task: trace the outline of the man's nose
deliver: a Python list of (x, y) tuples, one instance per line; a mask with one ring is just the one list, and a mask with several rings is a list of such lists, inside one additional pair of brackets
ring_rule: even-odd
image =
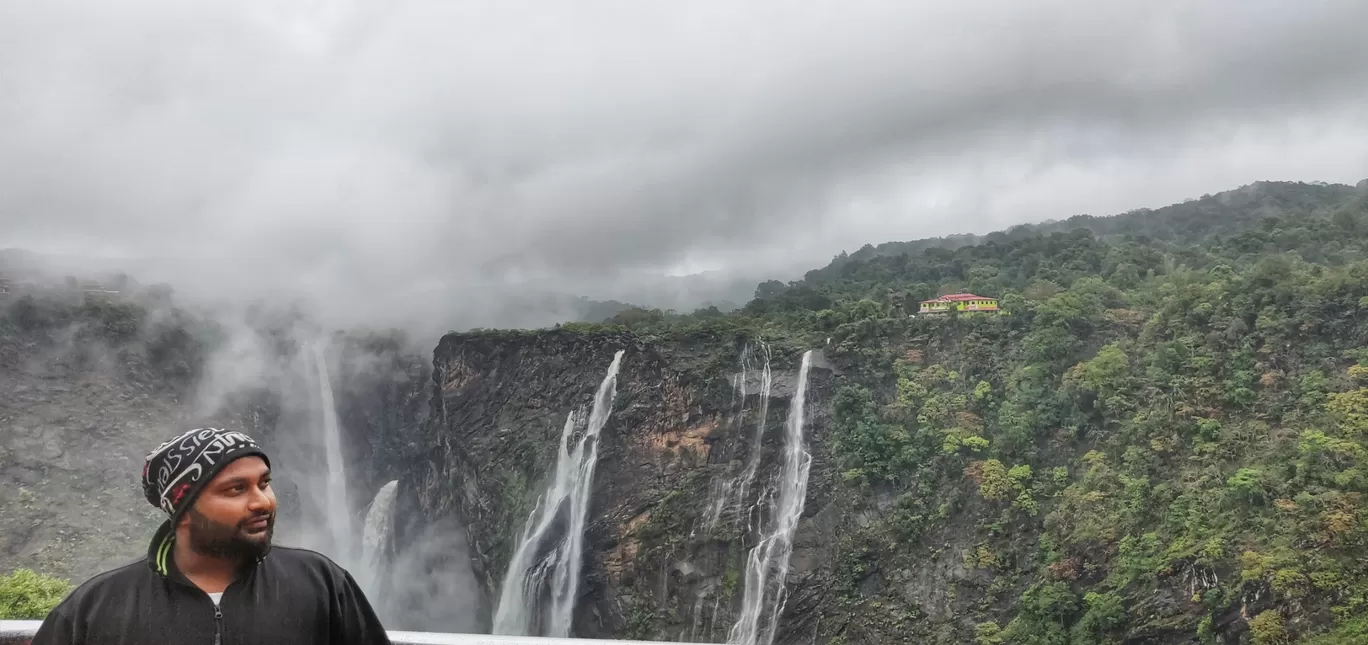
[(254, 487), (248, 502), (249, 509), (254, 510), (270, 510), (274, 505), (274, 500), (267, 490), (264, 490), (258, 487)]

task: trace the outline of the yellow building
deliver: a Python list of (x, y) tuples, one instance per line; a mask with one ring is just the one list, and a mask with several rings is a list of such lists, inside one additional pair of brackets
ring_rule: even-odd
[(947, 313), (952, 310), (964, 312), (972, 311), (993, 312), (999, 311), (997, 299), (984, 297), (968, 293), (960, 293), (941, 296), (935, 299), (922, 301), (920, 305), (919, 313)]

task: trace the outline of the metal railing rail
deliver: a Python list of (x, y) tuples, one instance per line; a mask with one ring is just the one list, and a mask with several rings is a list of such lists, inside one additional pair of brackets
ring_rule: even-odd
[[(592, 639), (535, 637), (400, 631), (390, 630), (388, 633), (394, 645), (650, 645), (655, 641), (604, 640)], [(41, 622), (33, 620), (0, 620), (0, 645), (26, 645), (36, 632)]]

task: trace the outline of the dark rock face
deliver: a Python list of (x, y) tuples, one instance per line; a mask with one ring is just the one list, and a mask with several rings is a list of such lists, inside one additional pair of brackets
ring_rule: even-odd
[[(738, 400), (733, 383), (745, 339), (652, 341), (629, 334), (556, 332), (447, 335), (435, 350), (431, 420), (406, 473), (403, 485), (415, 492), (421, 514), (433, 522), (455, 517), (466, 530), (476, 574), (490, 598), (496, 598), (510, 556), (553, 467), (566, 415), (577, 406), (588, 409), (615, 351), (624, 350), (613, 413), (602, 432), (586, 533), (586, 558), (573, 634), (583, 637), (724, 641), (741, 601), (744, 560), (755, 539), (746, 529), (756, 497), (773, 486), (780, 464), (788, 406), (794, 391), (801, 348), (776, 348), (773, 363), (774, 383), (761, 446), (750, 446), (759, 407), (754, 385), (745, 401)], [(841, 514), (831, 507), (831, 474), (824, 458), (833, 371), (818, 356), (809, 378), (806, 435), (813, 462), (803, 515), (794, 542), (788, 599), (775, 643), (810, 642), (815, 631), (816, 609), (828, 603), (834, 565), (832, 545)], [(753, 449), (763, 451), (749, 502), (709, 515), (722, 484), (739, 474)]]
[(423, 451), (415, 442), (428, 420), (431, 374), (431, 359), (402, 345), (348, 338), (341, 344), (334, 368), (339, 422), (348, 434), (345, 444), (350, 450), (349, 463), (366, 465), (358, 473), (354, 495), (366, 499), (387, 482), (398, 478), (408, 466), (407, 456)]

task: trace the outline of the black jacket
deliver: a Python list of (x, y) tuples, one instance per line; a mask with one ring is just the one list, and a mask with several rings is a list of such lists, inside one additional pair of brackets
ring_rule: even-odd
[(261, 559), (248, 565), (222, 595), (219, 606), (176, 569), (171, 547), (175, 536), (168, 521), (157, 533), (146, 559), (99, 575), (78, 587), (46, 617), (31, 644), (36, 645), (91, 645), (192, 644), (196, 645), (321, 644), (390, 644), (389, 640), (367, 599), (349, 573), (323, 555), (307, 550), (275, 546)]

